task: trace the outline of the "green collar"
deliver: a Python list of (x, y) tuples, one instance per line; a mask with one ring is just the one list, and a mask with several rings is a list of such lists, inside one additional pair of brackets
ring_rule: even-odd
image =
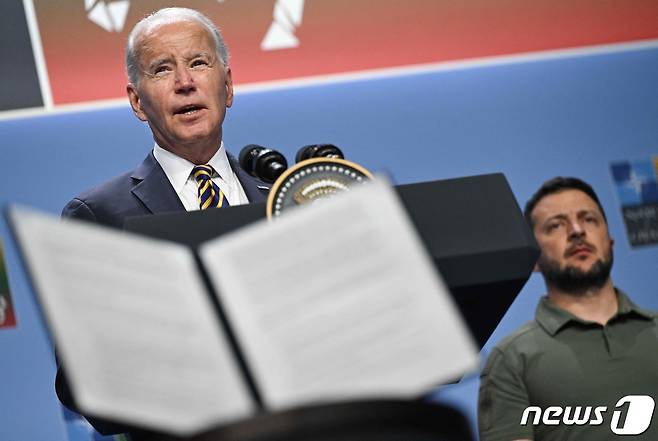
[[(573, 322), (587, 325), (591, 325), (594, 323), (579, 318), (567, 311), (550, 302), (547, 296), (543, 296), (540, 301), (536, 309), (536, 320), (549, 334), (553, 336), (569, 323)], [(632, 302), (624, 292), (619, 289), (615, 288), (617, 294), (618, 304), (618, 311), (610, 320), (610, 322), (621, 316), (635, 315), (643, 319), (652, 320), (656, 318), (656, 314), (650, 311), (640, 308)]]

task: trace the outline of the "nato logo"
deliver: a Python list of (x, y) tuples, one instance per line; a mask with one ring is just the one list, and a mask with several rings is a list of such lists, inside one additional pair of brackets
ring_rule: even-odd
[(632, 162), (628, 161), (613, 163), (611, 166), (612, 173), (620, 200), (623, 206), (628, 206), (644, 204), (658, 204), (658, 158)]
[(611, 171), (621, 205), (629, 241), (632, 246), (658, 244), (658, 156), (647, 160), (625, 161), (616, 162), (611, 164)]

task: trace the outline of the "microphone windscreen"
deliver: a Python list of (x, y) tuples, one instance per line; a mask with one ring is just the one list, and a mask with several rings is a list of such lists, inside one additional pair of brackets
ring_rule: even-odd
[(242, 148), (238, 158), (240, 166), (248, 173), (254, 176), (254, 160), (257, 156), (260, 151), (265, 149), (265, 147), (254, 144), (249, 144)]
[(332, 144), (312, 144), (301, 147), (298, 151), (295, 157), (295, 161), (298, 163), (305, 160), (313, 158), (326, 157), (330, 157), (344, 159), (344, 156), (341, 150), (336, 146)]

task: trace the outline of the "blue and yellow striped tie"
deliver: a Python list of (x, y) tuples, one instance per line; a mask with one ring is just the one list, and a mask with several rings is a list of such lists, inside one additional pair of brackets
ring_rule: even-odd
[(211, 180), (212, 175), (214, 171), (212, 167), (208, 165), (201, 165), (193, 167), (192, 174), (197, 182), (198, 188), (198, 201), (200, 209), (204, 210), (211, 207), (225, 207), (230, 205), (220, 188)]

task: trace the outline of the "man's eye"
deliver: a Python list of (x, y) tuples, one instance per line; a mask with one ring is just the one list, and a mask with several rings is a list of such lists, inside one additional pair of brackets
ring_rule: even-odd
[(167, 74), (170, 70), (168, 66), (164, 65), (163, 66), (159, 66), (154, 69), (153, 71), (153, 75), (158, 76), (162, 76)]
[(546, 226), (546, 230), (547, 232), (551, 232), (557, 229), (561, 225), (558, 223), (551, 223)]
[(195, 59), (197, 60), (193, 60), (190, 65), (192, 69), (193, 68), (203, 68), (209, 66), (209, 62), (203, 59)]

